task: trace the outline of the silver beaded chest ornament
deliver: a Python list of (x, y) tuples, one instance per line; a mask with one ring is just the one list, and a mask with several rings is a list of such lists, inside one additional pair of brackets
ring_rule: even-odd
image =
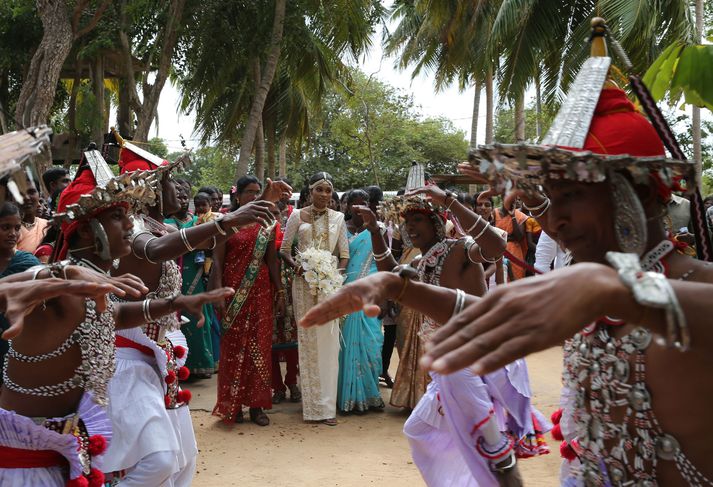
[[(614, 485), (628, 485), (640, 487), (657, 487), (657, 468), (659, 461), (673, 461), (685, 482), (692, 486), (713, 485), (687, 458), (676, 438), (663, 430), (653, 411), (651, 395), (646, 384), (646, 352), (653, 339), (652, 333), (644, 327), (637, 327), (619, 339), (610, 334), (612, 324), (597, 324), (576, 335), (565, 344), (563, 381), (565, 388), (572, 392), (569, 404), (564, 407), (572, 412), (576, 450), (579, 462), (573, 462), (570, 472), (587, 486)], [(664, 270), (663, 259), (674, 250), (673, 244), (665, 239), (641, 259), (642, 268), (649, 271)]]
[[(108, 405), (108, 384), (114, 373), (114, 362), (115, 350), (113, 306), (110, 302), (104, 313), (97, 313), (94, 300), (86, 299), (86, 317), (60, 346), (54, 350), (40, 355), (25, 355), (15, 350), (11, 342), (3, 367), (3, 383), (9, 390), (23, 394), (40, 397), (57, 397), (76, 389), (83, 389), (92, 393), (96, 403), (103, 406)], [(61, 383), (34, 387), (24, 387), (13, 381), (8, 373), (8, 364), (10, 359), (25, 363), (40, 363), (63, 355), (75, 344), (81, 352), (81, 363), (75, 370), (74, 375)]]

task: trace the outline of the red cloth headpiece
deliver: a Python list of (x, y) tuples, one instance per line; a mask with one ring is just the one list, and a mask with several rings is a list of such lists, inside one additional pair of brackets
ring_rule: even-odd
[(121, 174), (141, 170), (154, 170), (161, 166), (168, 165), (169, 161), (165, 160), (138, 147), (128, 142), (124, 142), (124, 146), (120, 149), (119, 164)]
[[(57, 207), (57, 214), (65, 213), (68, 206), (78, 203), (82, 195), (91, 194), (97, 186), (95, 177), (89, 166), (83, 166), (79, 171), (75, 178), (62, 192), (59, 199)], [(85, 215), (81, 218), (68, 221), (62, 221), (61, 226), (61, 240), (56, 260), (61, 260), (65, 258), (69, 249), (69, 239), (84, 221), (110, 208), (117, 206), (123, 206), (128, 209), (129, 205), (128, 202), (113, 202), (97, 209), (88, 215)]]
[(654, 128), (644, 116), (637, 111), (622, 89), (614, 88), (608, 88), (602, 90), (589, 130), (583, 149), (597, 154), (610, 155), (618, 155), (625, 154), (637, 157), (665, 156), (664, 145)]

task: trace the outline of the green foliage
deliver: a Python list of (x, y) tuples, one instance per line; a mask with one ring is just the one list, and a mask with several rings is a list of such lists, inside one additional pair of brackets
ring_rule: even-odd
[[(220, 147), (203, 147), (195, 151), (191, 154), (192, 164), (181, 176), (191, 182), (194, 188), (207, 185), (216, 186), (226, 191), (234, 184), (233, 179), (237, 158), (234, 151), (226, 147), (218, 146)], [(173, 160), (182, 154), (181, 152), (168, 154), (168, 159)]]
[(327, 171), (334, 177), (336, 187), (341, 190), (378, 183), (384, 190), (397, 190), (405, 184), (407, 173), (412, 161), (422, 162), (430, 173), (453, 173), (457, 163), (466, 157), (468, 147), (463, 131), (456, 130), (448, 119), (422, 119), (415, 108), (410, 97), (397, 90), (374, 79), (368, 80), (363, 73), (354, 71), (351, 93), (331, 92), (323, 102), (323, 110), (320, 116), (320, 128), (310, 137), (302, 160), (289, 170), (289, 175), (297, 188), (316, 171)]
[[(205, 143), (215, 140), (232, 145), (239, 144), (255, 90), (255, 65), (263, 63), (269, 45), (275, 1), (233, 2), (206, 0), (192, 12), (192, 27), (180, 47), (182, 57), (177, 67), (175, 76), (182, 93), (182, 109), (196, 112), (196, 128)], [(264, 110), (272, 127), (280, 133), (287, 129), (292, 136), (302, 136), (309, 130), (307, 105), (317, 106), (327, 91), (336, 81), (345, 82), (346, 68), (341, 57), (356, 57), (369, 46), (374, 24), (380, 20), (383, 9), (379, 0), (335, 0), (328, 2), (313, 0), (294, 0), (287, 3), (281, 54), (273, 88)]]
[(660, 100), (668, 95), (671, 105), (677, 105), (683, 93), (686, 103), (708, 108), (713, 111), (713, 45), (687, 45), (683, 42), (677, 41), (670, 45), (657, 59), (647, 71), (643, 79), (651, 91), (652, 95), (656, 100)]
[(169, 153), (166, 143), (163, 139), (158, 137), (154, 137), (149, 140), (147, 145), (145, 149), (153, 154), (154, 154), (167, 160)]
[[(516, 143), (515, 128), (515, 111), (512, 104), (500, 104), (496, 113), (494, 127), (494, 140), (498, 143)], [(525, 109), (525, 141), (538, 142), (537, 131), (537, 115), (535, 107), (533, 106)], [(556, 114), (556, 109), (549, 105), (543, 105), (541, 117), (541, 123), (542, 137), (547, 132)]]
[(42, 25), (36, 14), (36, 8), (34, 0), (2, 0), (0, 4), (0, 105), (6, 113), (11, 115), (6, 117), (10, 129), (15, 129), (14, 116), (16, 102), (21, 89), (23, 77), (32, 56), (42, 37)]

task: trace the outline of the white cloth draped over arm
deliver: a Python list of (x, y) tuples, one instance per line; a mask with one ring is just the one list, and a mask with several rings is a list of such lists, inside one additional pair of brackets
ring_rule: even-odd
[(338, 230), (339, 233), (336, 247), (336, 251), (340, 259), (350, 259), (348, 236), (347, 238), (347, 228), (343, 218), (342, 217)]

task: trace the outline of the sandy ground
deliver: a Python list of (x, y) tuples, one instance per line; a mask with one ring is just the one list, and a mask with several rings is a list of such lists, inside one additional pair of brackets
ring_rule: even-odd
[[(307, 424), (302, 421), (300, 404), (282, 403), (268, 412), (272, 425), (263, 428), (251, 423), (227, 425), (210, 415), (216, 396), (216, 382), (215, 378), (188, 385), (194, 396), (191, 405), (193, 421), (200, 451), (194, 485), (209, 487), (238, 486), (349, 486), (382, 485), (393, 487), (416, 487), (424, 484), (415, 465), (411, 461), (408, 444), (401, 431), (407, 415), (404, 411), (388, 406), (384, 412), (361, 415), (341, 415), (337, 427)], [(551, 349), (532, 356), (528, 360), (535, 405), (548, 416), (557, 407), (560, 385), (561, 349)], [(522, 461), (520, 467), (527, 486), (557, 486), (560, 455), (557, 444), (547, 437), (553, 451), (549, 455)], [(390, 390), (382, 387), (382, 394), (387, 405)]]

